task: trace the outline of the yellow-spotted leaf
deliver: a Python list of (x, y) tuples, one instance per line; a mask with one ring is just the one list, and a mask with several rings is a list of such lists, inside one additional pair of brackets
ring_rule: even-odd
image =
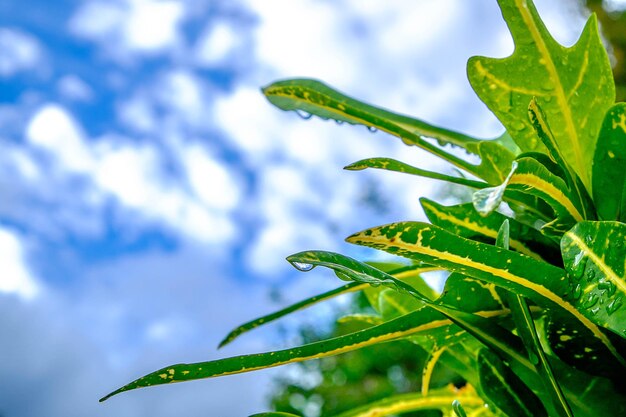
[(626, 362), (614, 345), (597, 325), (611, 325), (613, 331), (620, 332), (624, 324), (617, 322), (605, 322), (598, 317), (595, 310), (577, 308), (570, 300), (574, 291), (574, 284), (563, 269), (524, 255), (460, 237), (452, 234), (436, 226), (418, 222), (401, 222), (366, 230), (350, 236), (347, 241), (353, 243), (380, 249), (396, 255), (438, 266), (449, 270), (480, 279), (521, 295), (544, 307), (564, 310), (572, 320), (577, 321), (589, 330), (593, 337), (603, 344), (618, 363), (626, 366)]
[(605, 220), (615, 220), (626, 221), (626, 103), (618, 103), (607, 112), (598, 139), (593, 162), (593, 197), (599, 217)]
[(293, 304), (280, 310), (245, 323), (232, 330), (220, 343), (218, 347), (220, 348), (230, 343), (243, 334), (263, 325), (267, 324), (294, 312), (307, 308), (318, 303), (338, 296), (344, 294), (361, 290), (365, 288), (366, 284), (353, 283), (349, 283), (340, 287), (309, 298)]
[(426, 396), (415, 393), (397, 395), (388, 397), (382, 400), (370, 403), (354, 409), (334, 416), (335, 417), (381, 417), (402, 414), (415, 411), (430, 410), (439, 410), (445, 413), (452, 412), (452, 405), (455, 400), (460, 401), (468, 411), (481, 411), (480, 415), (484, 417), (489, 417), (494, 415), (490, 412), (484, 409), (484, 401), (473, 391), (460, 393), (444, 387), (443, 389), (433, 390)]
[(566, 270), (575, 284), (572, 301), (578, 309), (588, 316), (593, 318), (595, 322), (613, 331), (621, 337), (626, 337), (626, 224), (612, 221), (601, 221), (597, 222), (581, 222), (563, 236), (561, 247)]
[(546, 167), (533, 158), (527, 157), (522, 157), (517, 160), (517, 168), (511, 177), (507, 186), (507, 190), (530, 194), (546, 202), (553, 210), (556, 217), (551, 222), (544, 226), (549, 235), (561, 237), (563, 233), (571, 228), (576, 222), (584, 219), (583, 214), (573, 198), (565, 182), (559, 177), (550, 172)]
[(595, 15), (590, 18), (577, 43), (567, 49), (554, 40), (541, 20), (532, 1), (528, 0), (499, 0), (501, 10), (515, 43), (515, 50), (511, 56), (501, 59), (482, 57), (474, 57), (469, 60), (467, 70), (470, 83), (483, 102), (495, 113), (522, 151), (545, 151), (543, 144), (539, 141), (527, 116), (527, 107), (530, 100), (535, 96), (551, 120), (556, 141), (564, 153), (566, 159), (590, 190), (591, 174), (590, 169), (597, 136), (606, 110), (613, 104), (615, 94), (610, 64), (599, 35)]
[[(493, 141), (483, 141), (469, 136), (431, 125), (423, 121), (400, 115), (361, 102), (345, 95), (316, 80), (306, 79), (295, 79), (276, 82), (264, 88), (263, 92), (270, 102), (282, 110), (295, 111), (306, 118), (315, 115), (323, 119), (331, 119), (341, 122), (364, 125), (370, 129), (383, 131), (400, 138), (405, 144), (418, 146), (468, 172), (490, 183), (498, 183), (502, 181), (515, 154), (515, 147), (507, 134)], [(448, 144), (462, 148), (480, 159), (480, 163), (475, 165), (442, 149)], [(437, 145), (425, 140), (425, 138), (436, 139)]]
[(432, 312), (428, 310), (420, 310), (409, 314), (357, 332), (297, 347), (271, 352), (239, 356), (198, 363), (172, 365), (150, 373), (129, 383), (105, 396), (99, 401), (104, 401), (117, 394), (139, 388), (229, 375), (253, 371), (311, 359), (332, 356), (375, 344), (407, 337), (420, 333), (426, 333), (451, 324), (444, 316), (434, 321)]
[(418, 168), (390, 158), (370, 158), (361, 160), (344, 167), (344, 169), (353, 171), (362, 170), (368, 168), (372, 168), (398, 172), (444, 181), (455, 184), (462, 185), (478, 189), (487, 188), (489, 184), (482, 182), (460, 177), (455, 177)]
[(431, 223), (443, 228), (452, 233), (469, 239), (485, 243), (494, 244), (501, 224), (508, 218), (510, 227), (510, 249), (536, 259), (545, 261), (558, 266), (562, 264), (560, 249), (552, 240), (547, 238), (537, 230), (513, 219), (509, 218), (498, 212), (493, 212), (487, 216), (481, 216), (476, 212), (471, 204), (465, 204), (450, 206), (444, 206), (426, 198), (421, 198), (420, 202), (425, 213)]

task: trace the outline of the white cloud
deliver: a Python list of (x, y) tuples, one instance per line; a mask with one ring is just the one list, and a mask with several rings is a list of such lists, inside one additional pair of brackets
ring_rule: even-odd
[(26, 262), (23, 244), (19, 238), (12, 232), (5, 228), (0, 227), (0, 271), (2, 271), (2, 275), (0, 279), (0, 292), (7, 293), (13, 293), (25, 299), (31, 299), (39, 293), (40, 289), (36, 280), (30, 272)]
[(196, 46), (196, 59), (199, 64), (208, 66), (212, 65), (225, 64), (227, 59), (231, 58), (235, 51), (241, 44), (241, 33), (238, 33), (234, 26), (226, 22), (222, 22), (218, 21), (205, 29), (204, 33), (200, 37), (198, 44)]
[(79, 125), (69, 113), (60, 106), (53, 104), (47, 104), (40, 108), (31, 119), (26, 130), (26, 136), (32, 144), (46, 150), (56, 157), (59, 164), (70, 171), (85, 172), (89, 170), (93, 163), (93, 158), (83, 139), (84, 133)]
[(218, 163), (216, 158), (208, 153), (204, 148), (198, 145), (191, 145), (183, 148), (181, 157), (183, 166), (186, 171), (188, 180), (194, 193), (203, 204), (214, 210), (226, 212), (237, 208), (241, 201), (241, 187), (234, 178), (238, 175), (234, 169), (228, 170), (224, 164)]
[(31, 35), (20, 30), (5, 28), (0, 28), (0, 77), (10, 77), (22, 71), (33, 70), (39, 67), (43, 58), (43, 49), (38, 40)]
[(88, 102), (92, 100), (94, 93), (90, 86), (78, 76), (70, 74), (63, 77), (58, 81), (58, 88), (61, 94), (66, 97), (73, 100), (83, 102)]
[(120, 51), (146, 53), (157, 53), (175, 46), (179, 40), (179, 27), (184, 17), (184, 7), (180, 1), (160, 0), (124, 0), (115, 2), (91, 1), (83, 4), (71, 19), (70, 28), (75, 34), (99, 43), (114, 55)]
[(217, 160), (196, 146), (186, 149), (184, 144), (175, 145), (183, 148), (178, 152), (183, 159), (181, 165), (186, 166), (189, 183), (193, 193), (187, 192), (185, 184), (175, 180), (165, 180), (162, 156), (154, 145), (133, 145), (120, 138), (104, 137), (90, 143), (81, 128), (67, 111), (58, 105), (50, 104), (41, 108), (33, 117), (27, 127), (27, 136), (31, 143), (55, 159), (57, 172), (66, 175), (79, 175), (90, 179), (98, 194), (113, 196), (125, 209), (131, 209), (140, 214), (147, 220), (163, 222), (169, 227), (195, 239), (208, 242), (226, 242), (234, 237), (235, 230), (230, 211), (235, 208), (239, 200), (240, 186)]

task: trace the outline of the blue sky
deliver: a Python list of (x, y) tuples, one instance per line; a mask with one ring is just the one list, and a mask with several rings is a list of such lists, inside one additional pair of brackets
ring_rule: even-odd
[[(451, 168), (378, 132), (312, 119), (305, 122), (294, 113), (283, 113), (269, 106), (258, 89), (274, 80), (292, 77), (318, 78), (355, 97), (480, 137), (495, 137), (502, 129), (473, 94), (465, 77), (465, 62), (471, 55), (506, 56), (513, 48), (495, 1), (429, 1), (199, 0), (30, 1), (0, 0), (0, 355), (0, 416), (169, 416), (174, 415), (236, 417), (264, 410), (272, 376), (284, 369), (135, 391), (98, 405), (97, 398), (136, 377), (171, 363), (197, 361), (282, 347), (294, 340), (292, 330), (297, 323), (323, 321), (327, 308), (317, 307), (287, 320), (282, 334), (279, 325), (257, 330), (218, 352), (215, 346), (232, 326), (339, 284), (328, 272), (297, 273), (284, 260), (285, 256), (306, 249), (336, 250), (367, 260), (379, 255), (343, 244), (343, 237), (368, 226), (423, 217), (416, 200), (419, 196), (444, 197), (436, 183), (380, 172), (344, 172), (341, 167), (365, 157), (386, 156), (449, 173)], [(574, 3), (536, 2), (558, 40), (571, 44), (584, 19), (565, 20)]]

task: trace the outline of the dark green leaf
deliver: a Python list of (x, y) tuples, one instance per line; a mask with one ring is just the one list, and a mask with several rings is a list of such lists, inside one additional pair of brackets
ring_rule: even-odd
[(481, 349), (478, 356), (478, 368), (482, 390), (495, 407), (503, 411), (506, 416), (513, 417), (537, 417), (548, 416), (546, 409), (536, 396), (520, 379), (499, 357), (487, 349)]
[(593, 196), (599, 216), (604, 220), (617, 220), (626, 221), (626, 214), (625, 210), (626, 202), (626, 103), (618, 103), (609, 109), (604, 119), (596, 147), (593, 162)]

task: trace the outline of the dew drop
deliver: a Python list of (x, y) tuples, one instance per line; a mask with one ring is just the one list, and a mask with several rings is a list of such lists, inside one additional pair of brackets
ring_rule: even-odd
[(572, 268), (576, 268), (580, 263), (584, 256), (585, 255), (583, 251), (580, 251), (575, 257), (572, 266)]
[(311, 118), (313, 114), (297, 109), (295, 111), (298, 115), (300, 117), (305, 120), (307, 120)]
[(611, 315), (615, 313), (622, 305), (623, 304), (622, 297), (618, 297), (614, 299), (606, 306), (606, 310), (607, 314)]
[(369, 132), (374, 133), (378, 131), (378, 129), (372, 126), (367, 126), (368, 131), (371, 131)]
[(579, 284), (577, 284), (574, 290), (573, 294), (573, 298), (576, 300), (580, 299), (580, 298), (582, 295), (582, 286)]
[(294, 261), (290, 262), (294, 267), (300, 271), (305, 272), (312, 270), (315, 266), (315, 265), (307, 263), (301, 262)]
[(586, 309), (589, 309), (593, 307), (598, 301), (598, 295), (594, 293), (591, 293), (586, 300), (582, 303), (582, 307)]
[(344, 123), (344, 122), (345, 121), (341, 120), (334, 119), (336, 124), (341, 125)]
[(529, 352), (529, 358), (530, 362), (534, 365), (538, 365), (539, 361), (539, 359), (537, 355), (533, 352)]

